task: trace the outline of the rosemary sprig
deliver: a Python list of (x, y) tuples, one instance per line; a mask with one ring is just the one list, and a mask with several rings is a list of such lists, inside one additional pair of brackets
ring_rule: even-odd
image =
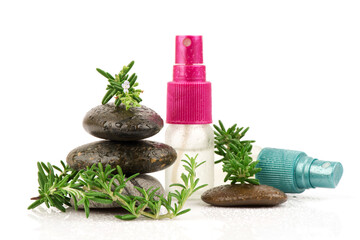
[[(31, 198), (31, 200), (36, 200), (27, 209), (31, 209), (35, 208), (43, 203), (50, 209), (50, 206), (55, 207), (64, 213), (66, 210), (64, 205), (71, 206), (70, 201), (71, 196), (75, 202), (74, 206), (76, 210), (79, 204), (84, 204), (84, 207), (87, 218), (89, 215), (89, 199), (87, 195), (83, 189), (83, 185), (79, 178), (82, 172), (83, 171), (73, 171), (67, 164), (66, 166), (62, 160), (61, 163), (63, 170), (56, 166), (52, 165), (49, 163), (46, 164), (42, 162), (37, 162), (38, 170), (38, 177), (39, 189), (38, 187), (39, 196)], [(55, 174), (54, 168), (61, 173), (59, 174)], [(77, 202), (78, 199), (81, 202)]]
[[(91, 166), (85, 170), (77, 171), (72, 170), (61, 161), (64, 170), (50, 164), (38, 163), (39, 189), (39, 196), (31, 199), (36, 201), (31, 204), (27, 209), (32, 209), (44, 203), (48, 207), (53, 206), (64, 212), (66, 211), (65, 205), (71, 206), (70, 201), (70, 196), (74, 201), (74, 206), (77, 210), (79, 205), (83, 205), (87, 217), (89, 217), (89, 200), (93, 201), (108, 204), (115, 202), (128, 211), (130, 214), (114, 216), (123, 220), (131, 220), (143, 216), (154, 219), (172, 218), (181, 215), (190, 211), (190, 209), (182, 210), (187, 199), (196, 191), (206, 186), (206, 184), (197, 187), (200, 178), (196, 178), (196, 174), (195, 170), (205, 162), (197, 164), (195, 158), (187, 156), (189, 160), (182, 160), (185, 164), (183, 165), (188, 174), (182, 174), (183, 184), (178, 183), (170, 186), (176, 186), (181, 188), (181, 191), (170, 192), (166, 197), (155, 195), (159, 188), (153, 189), (152, 187), (146, 190), (135, 186), (142, 196), (129, 196), (121, 194), (127, 182), (139, 174), (136, 174), (126, 178), (119, 166), (114, 170), (109, 164), (105, 168), (100, 164)], [(166, 208), (166, 214), (161, 214), (161, 207)], [(54, 169), (59, 171), (60, 175), (54, 174)], [(116, 169), (117, 173), (114, 175)]]
[(104, 97), (103, 96), (102, 104), (105, 104), (111, 100), (115, 95), (115, 106), (119, 106), (122, 102), (126, 107), (126, 111), (131, 107), (140, 107), (140, 103), (142, 100), (139, 95), (144, 91), (134, 88), (138, 86), (137, 80), (137, 76), (134, 72), (129, 78), (128, 74), (134, 64), (134, 60), (127, 65), (123, 67), (119, 74), (115, 74), (115, 77), (108, 73), (98, 68), (96, 70), (102, 75), (107, 78), (109, 83), (106, 89), (107, 91)]
[(226, 177), (224, 178), (224, 182), (230, 180), (232, 185), (238, 182), (241, 184), (247, 183), (259, 185), (259, 179), (250, 178), (260, 171), (261, 171), (261, 168), (256, 168), (256, 166), (259, 161), (253, 161), (251, 154), (252, 145), (250, 145), (256, 141), (252, 140), (242, 140), (249, 128), (238, 128), (236, 123), (231, 127), (227, 129), (225, 127), (221, 121), (219, 121), (219, 126), (214, 124), (215, 132), (214, 130), (215, 138), (215, 142), (216, 154), (222, 156), (222, 158), (214, 163), (223, 163), (223, 172), (227, 173)]

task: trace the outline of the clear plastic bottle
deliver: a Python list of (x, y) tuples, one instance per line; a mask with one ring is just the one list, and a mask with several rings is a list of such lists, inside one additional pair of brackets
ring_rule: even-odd
[(199, 186), (203, 184), (208, 184), (208, 186), (194, 193), (192, 197), (197, 198), (205, 191), (213, 186), (214, 178), (213, 171), (214, 173), (214, 135), (212, 127), (210, 124), (194, 125), (174, 124), (170, 124), (167, 129), (165, 135), (165, 142), (174, 148), (178, 154), (176, 162), (171, 166), (165, 170), (165, 185), (169, 191), (169, 185), (173, 183), (182, 182), (180, 177), (182, 172), (184, 171), (182, 159), (187, 159), (186, 154), (191, 157), (195, 157), (197, 155), (196, 161), (199, 163), (205, 161), (205, 163), (198, 168), (196, 172), (198, 178), (200, 179)]
[(198, 197), (207, 189), (213, 187), (214, 181), (214, 133), (211, 125), (212, 121), (211, 100), (211, 83), (206, 81), (205, 66), (203, 65), (202, 36), (195, 36), (187, 35), (185, 36), (176, 36), (176, 45), (175, 64), (173, 70), (173, 81), (168, 82), (167, 101), (167, 113), (166, 122), (169, 124), (166, 131), (165, 142), (176, 150), (178, 156), (176, 162), (165, 171), (165, 188), (169, 192), (169, 185), (175, 183), (182, 183), (181, 174), (186, 172), (182, 166), (184, 163), (180, 160), (187, 159), (186, 154), (190, 157), (194, 157), (198, 155), (196, 159), (197, 164), (203, 161), (207, 161), (196, 170), (197, 176), (200, 179), (199, 184), (208, 184), (207, 188), (203, 188), (193, 194), (193, 197)]

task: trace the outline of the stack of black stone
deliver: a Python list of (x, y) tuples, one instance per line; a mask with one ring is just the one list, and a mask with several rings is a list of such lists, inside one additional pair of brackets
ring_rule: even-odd
[[(86, 115), (83, 122), (83, 126), (88, 133), (94, 136), (105, 140), (89, 143), (76, 148), (69, 153), (66, 160), (70, 167), (76, 170), (84, 169), (98, 163), (102, 163), (103, 166), (110, 165), (115, 169), (118, 164), (126, 176), (130, 176), (136, 173), (141, 173), (137, 177), (130, 180), (122, 193), (135, 196), (140, 194), (132, 186), (136, 186), (147, 189), (152, 186), (155, 188), (160, 187), (158, 194), (163, 194), (164, 190), (160, 182), (155, 178), (145, 173), (156, 172), (165, 169), (174, 163), (177, 157), (176, 152), (173, 148), (165, 144), (143, 139), (153, 136), (159, 132), (163, 126), (163, 120), (156, 112), (151, 109), (144, 106), (131, 108), (126, 110), (124, 104), (117, 107), (112, 103), (104, 105), (100, 105), (90, 110)], [(104, 205), (93, 202), (89, 206), (94, 208), (113, 207), (117, 205)]]

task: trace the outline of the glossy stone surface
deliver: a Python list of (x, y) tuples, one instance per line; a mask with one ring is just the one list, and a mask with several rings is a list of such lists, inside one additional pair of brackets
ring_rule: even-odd
[(286, 194), (279, 190), (270, 186), (264, 185), (240, 184), (233, 185), (224, 185), (218, 186), (208, 190), (202, 194), (201, 199), (205, 202), (212, 205), (219, 206), (272, 206), (280, 204), (285, 202), (287, 198)]
[(84, 117), (83, 124), (84, 129), (90, 134), (99, 138), (117, 141), (132, 141), (144, 139), (152, 136), (158, 133), (164, 125), (163, 120), (155, 111), (145, 106), (131, 108), (127, 110), (125, 109), (125, 105), (121, 104), (118, 108), (112, 103), (103, 105), (100, 105), (90, 110)]
[[(141, 174), (134, 178), (132, 179), (126, 183), (126, 187), (123, 190), (121, 194), (129, 196), (142, 196), (142, 195), (139, 191), (134, 188), (134, 186), (142, 188), (146, 190), (147, 190), (151, 187), (154, 187), (151, 189), (156, 190), (154, 189), (159, 188), (155, 195), (160, 195), (164, 194), (164, 189), (160, 182), (154, 177), (151, 176), (146, 174)], [(116, 208), (121, 206), (119, 204), (115, 202), (111, 204), (106, 204), (95, 202), (90, 200), (89, 203), (89, 207), (92, 208)], [(78, 208), (83, 209), (83, 205), (80, 205)], [(117, 184), (119, 184), (117, 180), (113, 181)], [(72, 198), (71, 200), (71, 204), (74, 206)], [(114, 187), (112, 187), (112, 190), (114, 190)]]
[(124, 142), (106, 141), (104, 140), (91, 143), (80, 146), (72, 150), (68, 155), (66, 161), (75, 170), (85, 169), (87, 167), (99, 162), (105, 165), (109, 164), (114, 168), (118, 165), (120, 166), (125, 174), (144, 173), (156, 172), (165, 169), (174, 163), (177, 155), (175, 150), (168, 145), (152, 141), (146, 141), (146, 140), (130, 142)]

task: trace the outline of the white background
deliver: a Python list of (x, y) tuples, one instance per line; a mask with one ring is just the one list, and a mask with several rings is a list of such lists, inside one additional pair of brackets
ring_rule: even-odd
[[(8, 239), (17, 235), (31, 239), (43, 239), (91, 237), (102, 238), (142, 237), (191, 239), (195, 238), (222, 239), (231, 237), (237, 239), (260, 239), (345, 238), (356, 238), (359, 213), (359, 156), (360, 116), (359, 112), (360, 48), (360, 1), (306, 1), (154, 1), (64, 1), (1, 1), (0, 6), (1, 162), (1, 200), (3, 224), (1, 234)], [(124, 223), (113, 218), (111, 214), (93, 213), (88, 220), (79, 212), (70, 211), (63, 214), (41, 208), (36, 211), (28, 211), (29, 198), (37, 195), (36, 161), (43, 161), (58, 164), (74, 147), (97, 140), (82, 129), (82, 119), (87, 111), (100, 103), (106, 89), (106, 80), (94, 70), (98, 67), (115, 74), (124, 65), (135, 59), (134, 71), (139, 75), (138, 81), (143, 91), (143, 104), (155, 110), (165, 119), (166, 111), (166, 83), (172, 79), (175, 35), (192, 34), (204, 35), (204, 59), (207, 69), (207, 80), (213, 83), (213, 121), (221, 119), (228, 126), (234, 123), (250, 127), (248, 138), (255, 139), (260, 146), (302, 150), (311, 156), (330, 161), (340, 161), (344, 167), (344, 175), (337, 189), (315, 189), (289, 198), (288, 202), (278, 208), (266, 209), (222, 209), (209, 207), (201, 202), (190, 203), (194, 210), (178, 219), (153, 222), (142, 220)], [(153, 140), (164, 141), (164, 129)], [(155, 174), (162, 182), (165, 175), (161, 172)]]

